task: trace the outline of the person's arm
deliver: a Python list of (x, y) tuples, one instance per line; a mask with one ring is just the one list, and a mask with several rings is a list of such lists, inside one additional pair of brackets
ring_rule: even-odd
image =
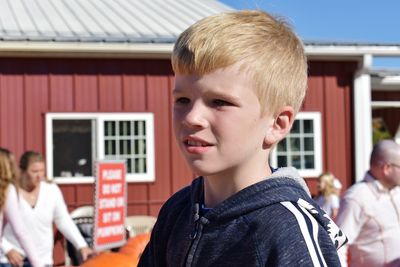
[(1, 242), (1, 246), (0, 247), (3, 252), (3, 253), (7, 258), (9, 263), (13, 266), (20, 266), (24, 263), (23, 262), (25, 255), (24, 253), (19, 252), (17, 248), (3, 235)]
[(270, 252), (266, 266), (298, 266), (301, 261), (302, 266), (329, 266), (340, 267), (340, 261), (336, 249), (335, 242), (330, 236), (328, 230), (336, 231), (333, 224), (329, 229), (325, 227), (329, 219), (323, 211), (317, 209), (309, 203), (303, 200), (296, 203), (288, 201), (279, 203), (287, 210), (283, 210), (276, 207), (275, 219), (270, 220), (273, 225), (270, 228), (275, 230), (271, 234), (271, 241), (266, 243), (267, 248)]
[(16, 247), (4, 236), (4, 232), (3, 231), (3, 236), (1, 241), (1, 245), (0, 247), (4, 254), (6, 254), (10, 251), (14, 249), (15, 251)]
[(363, 223), (363, 215), (361, 206), (353, 199), (344, 197), (340, 203), (338, 214), (336, 218), (336, 221), (338, 225), (342, 230), (345, 235), (347, 236), (348, 240), (347, 244), (342, 248), (338, 250), (338, 253), (343, 267), (347, 267), (348, 257), (348, 245), (352, 244), (359, 234)]
[(8, 189), (6, 200), (4, 207), (4, 216), (5, 218), (12, 228), (15, 236), (24, 250), (31, 264), (35, 267), (39, 267), (44, 266), (40, 261), (37, 251), (36, 251), (32, 240), (28, 230), (23, 224), (23, 220), (21, 216), (16, 189), (13, 185), (9, 184)]
[(335, 222), (337, 216), (339, 207), (340, 201), (339, 197), (337, 195), (333, 194), (332, 196), (331, 194), (331, 205), (332, 209), (331, 220), (332, 218)]
[(13, 265), (11, 266), (19, 267), (23, 265), (24, 259), (25, 257), (20, 254), (19, 252), (14, 249), (11, 249), (6, 255), (6, 256), (8, 260), (9, 264)]
[(65, 238), (73, 244), (75, 248), (79, 250), (81, 253), (83, 260), (86, 260), (92, 253), (93, 255), (93, 250), (89, 248), (88, 244), (86, 242), (79, 231), (79, 230), (68, 212), (64, 199), (60, 190), (57, 185), (51, 185), (55, 187), (53, 187), (55, 199), (54, 200), (56, 204), (54, 212), (54, 221), (59, 231), (63, 234)]

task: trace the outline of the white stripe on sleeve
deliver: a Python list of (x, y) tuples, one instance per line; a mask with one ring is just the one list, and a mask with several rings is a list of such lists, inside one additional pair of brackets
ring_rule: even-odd
[(308, 217), (311, 222), (312, 226), (313, 233), (313, 238), (316, 245), (317, 253), (318, 251), (321, 260), (324, 267), (328, 266), (327, 265), (324, 258), (319, 245), (318, 240), (318, 223), (314, 217), (303, 207), (300, 204), (299, 207), (303, 212)]
[[(321, 266), (321, 263), (318, 257), (317, 252), (314, 245), (312, 240), (313, 238), (310, 233), (308, 229), (306, 220), (305, 219), (303, 214), (294, 206), (292, 202), (285, 201), (280, 203), (285, 207), (291, 212), (292, 212), (296, 219), (300, 228), (301, 232), (303, 236), (310, 255), (314, 266), (319, 267)], [(318, 244), (317, 240), (314, 240), (315, 243)], [(314, 226), (312, 223), (312, 227), (314, 228)], [(318, 227), (317, 230), (318, 232)]]

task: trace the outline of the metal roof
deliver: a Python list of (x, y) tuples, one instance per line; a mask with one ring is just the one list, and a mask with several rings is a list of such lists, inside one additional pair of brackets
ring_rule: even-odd
[[(181, 32), (196, 21), (210, 15), (235, 10), (217, 0), (0, 0), (0, 56), (35, 57), (39, 56), (58, 57), (118, 57), (169, 58), (173, 44)], [(321, 41), (305, 40), (304, 44), (308, 57), (316, 59), (335, 58), (333, 59), (360, 60), (364, 55), (383, 56), (393, 56), (400, 57), (400, 44), (366, 43), (355, 42)]]
[(122, 42), (135, 43), (173, 43), (181, 32), (196, 21), (204, 17), (233, 9), (215, 0), (0, 0), (0, 41), (31, 41), (72, 42), (103, 42), (118, 43)]

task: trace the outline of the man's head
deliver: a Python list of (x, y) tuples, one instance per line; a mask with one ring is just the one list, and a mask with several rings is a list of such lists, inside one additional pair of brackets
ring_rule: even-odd
[(396, 186), (400, 185), (400, 145), (392, 140), (384, 140), (379, 142), (375, 145), (371, 154), (370, 163), (370, 171), (375, 178), (379, 179), (382, 184), (386, 187), (390, 189)]
[(204, 75), (221, 68), (225, 68), (239, 62), (242, 72), (247, 72), (253, 82), (250, 88), (254, 89), (262, 108), (262, 112), (274, 114), (283, 106), (292, 106), (296, 114), (299, 109), (304, 98), (307, 85), (307, 64), (302, 43), (286, 23), (281, 19), (276, 18), (262, 11), (237, 11), (239, 12), (224, 13), (206, 18), (194, 24), (180, 35), (175, 45), (172, 56), (172, 66), (176, 74), (191, 74)]

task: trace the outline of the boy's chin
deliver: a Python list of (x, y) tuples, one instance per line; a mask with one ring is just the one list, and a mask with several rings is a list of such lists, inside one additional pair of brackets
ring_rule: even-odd
[(228, 165), (224, 162), (223, 161), (222, 163), (220, 159), (213, 158), (209, 158), (203, 157), (195, 159), (190, 157), (185, 157), (186, 162), (187, 164), (190, 168), (193, 173), (197, 176), (211, 176), (223, 173), (227, 170)]
[(209, 168), (206, 168), (202, 166), (198, 166), (195, 164), (193, 164), (189, 163), (190, 168), (196, 176), (207, 176), (212, 175), (216, 173), (215, 171)]

